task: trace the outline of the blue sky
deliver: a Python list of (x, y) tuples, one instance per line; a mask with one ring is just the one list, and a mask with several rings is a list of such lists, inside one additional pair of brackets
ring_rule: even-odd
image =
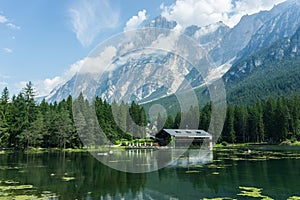
[(234, 26), (244, 14), (251, 14), (266, 9), (270, 9), (273, 5), (285, 1), (283, 0), (236, 0), (234, 4), (229, 0), (223, 0), (219, 1), (213, 0), (142, 0), (30, 0), (26, 1), (18, 0), (0, 0), (0, 91), (7, 85), (11, 94), (15, 94), (19, 92), (26, 82), (32, 81), (36, 88), (38, 94), (43, 95), (47, 94), (56, 85), (65, 81), (75, 73), (81, 60), (88, 55), (91, 50), (104, 40), (113, 35), (129, 29), (136, 28), (141, 24), (162, 14), (170, 20), (175, 20), (183, 27), (193, 24), (201, 26), (216, 22), (222, 20), (230, 26)]

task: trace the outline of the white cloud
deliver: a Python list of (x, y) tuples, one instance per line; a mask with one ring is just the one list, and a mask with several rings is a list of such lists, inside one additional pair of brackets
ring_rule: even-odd
[(9, 85), (8, 84), (8, 83), (3, 81), (0, 81), (0, 85), (1, 87)]
[(238, 0), (234, 1), (228, 0), (178, 0), (170, 6), (161, 5), (162, 15), (169, 20), (175, 20), (181, 25), (185, 27), (191, 25), (205, 26), (219, 21), (223, 21), (223, 22), (231, 27), (237, 24), (243, 15), (248, 14), (252, 14), (258, 12), (262, 10), (267, 10), (271, 9), (274, 5), (286, 1), (284, 0), (255, 0), (257, 1), (249, 0)]
[(169, 51), (171, 50), (176, 51), (177, 47), (177, 42), (180, 35), (180, 32), (174, 31), (169, 33), (171, 34), (167, 35), (162, 34), (158, 36), (156, 40), (152, 42), (151, 47), (151, 48), (164, 50)]
[(145, 8), (144, 10), (137, 12), (139, 13), (135, 16), (133, 16), (127, 21), (126, 26), (124, 29), (124, 31), (127, 31), (135, 29), (139, 27), (141, 23), (147, 19), (146, 12)]
[(8, 20), (5, 16), (1, 15), (0, 16), (0, 23), (6, 23)]
[(10, 76), (6, 75), (4, 75), (0, 74), (0, 79), (7, 79), (12, 78)]
[(27, 83), (29, 82), (25, 81), (21, 81), (17, 83), (16, 82), (15, 87), (17, 92), (21, 92), (23, 89), (24, 88), (25, 88)]
[(10, 48), (3, 48), (3, 50), (7, 53), (12, 53), (14, 51)]
[(6, 26), (12, 29), (17, 29), (18, 31), (21, 27), (16, 25), (12, 23), (7, 23)]
[(73, 32), (75, 33), (77, 38), (83, 46), (89, 46), (93, 41), (103, 30), (108, 29), (116, 28), (119, 24), (119, 16), (120, 14), (119, 10), (113, 9), (110, 4), (109, 0), (86, 0), (84, 1), (77, 1), (76, 5), (72, 6), (69, 10)]
[[(43, 80), (34, 81), (36, 84), (37, 95), (40, 96), (44, 96), (49, 95), (52, 90), (57, 87), (63, 84), (69, 80), (77, 73), (93, 73), (95, 74), (103, 72), (104, 70), (108, 70), (105, 68), (111, 63), (114, 58), (116, 54), (117, 50), (115, 47), (110, 46), (106, 48), (96, 57), (87, 57), (80, 60), (72, 64), (69, 69), (64, 72), (62, 76), (56, 76), (53, 78), (47, 78)], [(26, 84), (27, 83), (23, 81), (19, 83), (18, 82), (17, 88), (22, 89)]]
[[(117, 50), (116, 48), (112, 46), (108, 46), (98, 55), (100, 56), (93, 57), (89, 57), (85, 58), (82, 66), (80, 70), (80, 73), (87, 73), (96, 74), (101, 73), (106, 70), (113, 70), (114, 66), (110, 66), (110, 65), (117, 54)], [(111, 67), (108, 69), (107, 68), (107, 67)]]
[(38, 84), (36, 84), (37, 96), (44, 96), (49, 95), (49, 94), (54, 88), (63, 83), (64, 83), (64, 81), (62, 77), (57, 76), (51, 79), (49, 78), (47, 78), (44, 80), (35, 82)]

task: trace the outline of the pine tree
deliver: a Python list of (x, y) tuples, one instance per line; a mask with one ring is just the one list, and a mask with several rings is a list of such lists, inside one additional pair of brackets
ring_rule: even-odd
[(8, 125), (5, 119), (5, 117), (2, 110), (0, 110), (0, 146), (1, 148), (5, 148), (9, 146), (9, 142), (8, 144), (9, 139), (9, 135), (10, 135), (8, 131), (9, 129), (8, 130)]
[(265, 103), (264, 108), (263, 120), (265, 125), (265, 130), (266, 138), (268, 138), (269, 142), (273, 142), (277, 141), (277, 139), (275, 127), (275, 114), (276, 104), (273, 98), (271, 98)]
[(166, 120), (165, 117), (164, 117), (160, 115), (162, 114), (158, 113), (157, 122), (157, 130), (158, 132), (163, 129), (164, 125)]
[(27, 110), (27, 106), (24, 98), (22, 93), (19, 93), (17, 97), (15, 96), (12, 97), (12, 101), (11, 106), (10, 113), (8, 121), (10, 135), (9, 140), (9, 147), (18, 148), (21, 146), (19, 145), (26, 143), (26, 141), (20, 141), (20, 138), (17, 137), (22, 133), (20, 132), (24, 131), (28, 126), (29, 125), (24, 123), (26, 123)]
[(277, 142), (282, 141), (287, 137), (288, 133), (288, 118), (289, 112), (287, 107), (284, 102), (284, 100), (283, 98), (279, 98), (277, 101), (277, 103), (275, 113), (275, 125), (274, 123), (275, 128), (275, 132), (276, 136), (275, 139)]
[(225, 141), (230, 143), (234, 143), (236, 138), (235, 136), (234, 123), (234, 111), (233, 107), (229, 106), (227, 110), (227, 116), (226, 116), (224, 128), (222, 134), (222, 141)]
[(174, 127), (174, 120), (172, 116), (170, 115), (169, 115), (166, 120), (166, 124), (165, 122), (164, 127), (166, 129), (173, 129)]
[(246, 136), (248, 133), (248, 122), (247, 124), (248, 118), (248, 114), (246, 109), (245, 108), (245, 107), (236, 106), (234, 110), (234, 127), (236, 134), (236, 139), (238, 143), (242, 143), (249, 142), (246, 140)]
[(181, 120), (181, 112), (178, 112), (176, 115), (175, 119), (174, 120), (174, 127), (175, 129), (179, 129), (180, 128)]

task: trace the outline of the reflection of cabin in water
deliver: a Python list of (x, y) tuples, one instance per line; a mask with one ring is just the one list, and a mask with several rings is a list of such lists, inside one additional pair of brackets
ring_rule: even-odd
[(203, 143), (207, 144), (208, 148), (211, 149), (212, 147), (212, 135), (203, 130), (199, 130), (169, 129), (163, 129), (159, 132), (155, 136), (160, 145), (163, 146), (171, 145), (173, 147), (187, 147), (191, 145), (202, 145)]

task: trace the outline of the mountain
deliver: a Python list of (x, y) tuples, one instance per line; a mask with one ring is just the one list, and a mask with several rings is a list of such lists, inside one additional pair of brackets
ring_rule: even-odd
[(300, 1), (292, 1), (292, 3), (288, 4), (289, 6), (284, 7), (285, 9), (273, 18), (262, 25), (256, 32), (252, 37), (247, 45), (238, 55), (238, 59), (242, 59), (249, 56), (263, 48), (270, 46), (274, 42), (280, 39), (294, 35), (298, 28), (300, 23)]
[[(231, 69), (223, 76), (224, 83), (226, 88), (227, 100), (229, 104), (240, 104), (245, 105), (254, 103), (272, 97), (288, 96), (296, 94), (300, 94), (299, 88), (300, 88), (300, 27), (293, 36), (278, 40), (271, 45), (259, 51), (245, 59), (233, 65)], [(175, 115), (180, 110), (180, 106), (175, 95), (171, 95), (142, 105), (147, 109), (156, 104), (159, 104), (168, 109), (168, 114)], [(198, 98), (199, 104), (202, 106), (209, 102), (209, 92), (205, 85), (194, 90)]]
[[(46, 98), (49, 102), (60, 101), (70, 95), (77, 97), (82, 90), (86, 98), (93, 97), (96, 95), (101, 97), (112, 103), (113, 100), (131, 102), (131, 101), (144, 102), (170, 95), (181, 90), (185, 90), (187, 86), (196, 87), (204, 83), (203, 74), (190, 63), (179, 55), (163, 50), (164, 46), (160, 47), (160, 42), (164, 43), (165, 39), (170, 45), (169, 38), (173, 42), (177, 40), (177, 48), (184, 49), (191, 52), (189, 56), (193, 54), (205, 54), (205, 50), (192, 53), (193, 49), (189, 49), (184, 43), (180, 44), (180, 39), (171, 39), (178, 36), (172, 34), (172, 32), (168, 33), (166, 37), (161, 37), (161, 33), (165, 30), (174, 28), (177, 24), (176, 22), (169, 22), (164, 17), (160, 16), (144, 25), (151, 29), (137, 36), (137, 41), (135, 45), (139, 46), (139, 44), (152, 42), (159, 47), (154, 50), (148, 49), (143, 49), (143, 51), (131, 51), (127, 54), (120, 53), (120, 57), (115, 59), (112, 64), (117, 67), (112, 70), (103, 73), (101, 77), (96, 78), (85, 75), (78, 74), (61, 86), (52, 91), (50, 95)], [(194, 39), (187, 39), (194, 42), (197, 47), (199, 42), (202, 46), (216, 46), (223, 36), (229, 29), (227, 26), (220, 22), (206, 27), (187, 27), (186, 32), (190, 31), (190, 36)], [(207, 65), (206, 57), (198, 60), (203, 64), (197, 64), (198, 69), (202, 65)], [(126, 50), (126, 45), (119, 47), (119, 52)], [(154, 28), (162, 28), (162, 31), (156, 32)], [(184, 40), (185, 35), (179, 37)]]
[[(159, 44), (162, 50), (153, 52), (151, 50), (121, 54), (120, 58), (114, 58), (114, 69), (103, 73), (101, 77), (97, 78), (82, 74), (77, 75), (60, 87), (54, 90), (46, 99), (51, 102), (59, 101), (71, 94), (75, 97), (83, 90), (87, 97), (97, 95), (110, 101), (117, 100), (145, 102), (152, 103), (159, 101), (167, 104), (172, 107), (171, 102), (175, 92), (186, 91), (186, 84), (195, 87), (199, 98), (208, 100), (208, 92), (203, 85), (223, 76), (230, 102), (236, 102), (235, 98), (243, 94), (244, 102), (248, 94), (256, 98), (249, 97), (249, 101), (257, 99), (258, 94), (264, 97), (274, 93), (262, 92), (264, 88), (259, 86), (260, 91), (256, 90), (257, 96), (243, 91), (243, 86), (249, 91), (254, 84), (267, 77), (270, 83), (279, 80), (286, 78), (293, 70), (290, 66), (297, 68), (297, 59), (291, 63), (291, 59), (286, 59), (288, 49), (284, 48), (288, 40), (294, 38), (300, 25), (300, 11), (299, 0), (292, 0), (278, 5), (269, 11), (262, 11), (256, 14), (243, 16), (240, 21), (235, 27), (231, 28), (220, 22), (203, 27), (199, 27), (195, 25), (186, 28), (183, 33), (191, 38), (196, 44), (201, 46), (208, 55), (208, 60), (213, 62), (211, 71), (207, 73), (199, 73), (198, 69), (201, 65), (194, 66), (174, 53), (163, 51), (163, 45), (172, 45), (169, 39), (171, 34), (165, 37), (154, 29), (144, 35), (137, 35), (137, 40), (141, 43), (150, 41)], [(159, 16), (145, 24), (146, 28), (156, 28), (171, 29), (177, 26), (176, 22), (166, 20), (163, 16)], [(281, 73), (274, 73), (273, 76), (268, 76), (267, 71), (277, 69)], [(270, 54), (271, 49), (280, 49)], [(273, 90), (273, 86), (263, 86)], [(161, 39), (160, 43), (152, 39)], [(126, 47), (120, 47), (121, 51)], [(285, 92), (279, 92), (282, 96)], [(284, 55), (281, 59), (282, 51)], [(293, 83), (298, 81), (293, 79)]]
[(185, 34), (193, 38), (197, 41), (198, 41), (201, 46), (208, 52), (209, 52), (213, 49), (218, 47), (222, 41), (223, 37), (230, 31), (230, 28), (222, 22), (221, 21), (219, 22), (202, 27), (199, 27), (194, 25), (190, 26), (185, 29), (184, 34)]
[[(239, 53), (241, 51), (248, 45), (251, 40), (254, 41), (261, 39), (255, 35), (260, 28), (265, 25), (271, 20), (275, 18), (278, 15), (284, 12), (298, 2), (298, 0), (294, 1), (288, 1), (273, 7), (270, 11), (262, 11), (258, 13), (251, 15), (246, 15), (242, 17), (239, 23), (235, 26), (222, 38), (222, 42), (216, 48), (211, 51), (211, 58), (215, 61), (216, 65), (221, 65), (231, 60), (236, 57)], [(291, 20), (290, 23), (294, 23)]]
[(237, 103), (241, 104), (257, 102), (259, 100), (263, 100), (270, 97), (287, 96), (297, 93), (300, 94), (299, 87), (300, 89), (300, 51), (299, 53), (300, 45), (300, 29), (299, 26), (293, 37), (286, 37), (275, 42), (270, 46), (261, 50), (232, 66), (232, 67), (223, 77), (226, 84), (228, 95), (228, 101), (231, 103)]
[[(95, 79), (95, 78), (88, 74), (77, 74), (64, 84), (52, 90), (50, 94), (45, 98), (46, 101), (51, 102), (57, 101), (58, 102), (64, 99), (68, 99), (66, 98), (70, 95), (77, 97), (80, 93), (82, 91), (86, 91), (87, 95), (88, 94), (94, 95), (97, 87), (98, 83)], [(73, 86), (77, 86), (76, 88)]]

